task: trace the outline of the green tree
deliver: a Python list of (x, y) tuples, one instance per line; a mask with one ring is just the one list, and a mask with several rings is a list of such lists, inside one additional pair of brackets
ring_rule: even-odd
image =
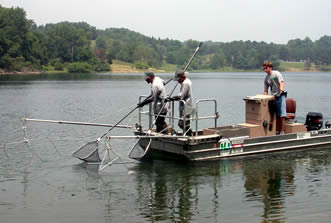
[(210, 65), (212, 69), (214, 69), (223, 68), (225, 63), (226, 58), (225, 57), (224, 53), (222, 52), (218, 52), (220, 53), (216, 53), (212, 56), (211, 60), (211, 64)]
[[(26, 14), (24, 10), (20, 8), (5, 8), (0, 6), (0, 68), (11, 70), (21, 70), (25, 65), (29, 66), (33, 66), (39, 62), (36, 54), (30, 46), (34, 44), (34, 41), (38, 41), (38, 36), (34, 36), (29, 29), (32, 22), (26, 18)], [(29, 62), (32, 61), (33, 63)]]
[(135, 49), (133, 55), (133, 60), (136, 61), (142, 62), (147, 64), (150, 66), (159, 67), (161, 64), (159, 56), (155, 50), (153, 48), (140, 44)]
[(279, 55), (280, 59), (285, 60), (285, 61), (289, 59), (289, 51), (287, 47), (283, 46), (280, 48), (280, 52)]
[(96, 40), (96, 47), (97, 49), (101, 49), (105, 50), (107, 47), (106, 41), (104, 37), (102, 36), (98, 36)]
[(316, 59), (320, 64), (329, 65), (331, 64), (331, 36), (324, 36), (317, 40), (316, 43), (317, 47), (316, 54)]
[(62, 62), (67, 62), (86, 61), (93, 57), (92, 53), (86, 51), (91, 51), (87, 33), (82, 30), (76, 28), (68, 22), (61, 23), (55, 24), (50, 24), (46, 25), (44, 29), (46, 34), (48, 37), (47, 46), (49, 54), (49, 58), (61, 58)]

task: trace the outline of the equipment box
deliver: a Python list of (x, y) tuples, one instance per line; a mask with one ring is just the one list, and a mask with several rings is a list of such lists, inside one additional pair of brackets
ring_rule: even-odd
[(307, 129), (304, 124), (300, 123), (285, 123), (285, 133), (291, 133), (302, 132), (306, 132), (307, 130)]
[(247, 123), (238, 124), (238, 126), (240, 126), (245, 127), (249, 129), (249, 137), (254, 137), (269, 136), (274, 135), (276, 134), (272, 132), (274, 131), (269, 131), (268, 129), (263, 127), (264, 126), (258, 125)]
[(248, 96), (243, 99), (246, 103), (246, 123), (249, 124), (257, 125), (261, 127), (257, 134), (268, 135), (275, 135), (276, 131), (276, 112), (271, 112), (269, 103), (273, 103), (274, 99), (274, 97), (270, 95), (257, 95), (255, 96)]
[(203, 129), (203, 135), (218, 134), (228, 138), (244, 136), (249, 136), (249, 130), (247, 127), (238, 125), (232, 125), (230, 126), (225, 126), (214, 128), (209, 128)]

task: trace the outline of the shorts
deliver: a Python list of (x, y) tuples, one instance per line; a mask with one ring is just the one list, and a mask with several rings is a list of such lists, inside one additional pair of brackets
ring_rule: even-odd
[(285, 95), (282, 95), (282, 96), (278, 98), (275, 100), (276, 104), (276, 113), (277, 117), (285, 117), (286, 115), (286, 100)]

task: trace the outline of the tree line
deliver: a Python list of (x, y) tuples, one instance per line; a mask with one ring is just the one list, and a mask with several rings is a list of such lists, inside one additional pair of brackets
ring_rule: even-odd
[[(194, 40), (189, 40), (182, 42), (177, 40), (148, 37), (136, 32), (123, 28), (111, 28), (100, 30), (84, 22), (73, 23), (69, 22), (63, 22), (38, 26), (31, 20), (27, 19), (23, 8), (5, 8), (0, 6), (0, 69), (7, 71), (42, 70), (61, 70), (66, 69), (71, 72), (98, 71), (105, 71), (110, 70), (110, 65), (113, 60), (117, 60), (131, 63), (138, 68), (145, 69), (150, 67), (159, 68), (165, 64), (172, 64), (182, 68), (200, 42)], [(251, 70), (259, 69), (265, 60), (272, 60), (277, 69), (280, 60), (289, 61), (305, 61), (309, 70), (309, 64), (313, 63), (321, 69), (327, 70), (331, 62), (331, 36), (324, 36), (314, 42), (310, 38), (289, 40), (287, 44), (279, 44), (251, 41), (233, 41), (229, 43), (206, 41), (189, 68), (194, 70), (199, 69), (219, 70), (225, 67), (231, 67), (236, 69)]]

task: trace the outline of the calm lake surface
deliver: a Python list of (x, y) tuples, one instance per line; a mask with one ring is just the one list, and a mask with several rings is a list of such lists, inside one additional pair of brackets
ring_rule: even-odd
[[(22, 117), (44, 119), (107, 123), (115, 123), (135, 107), (139, 95), (149, 95), (150, 87), (143, 79), (143, 74), (86, 74), (58, 75), (44, 75), (0, 76), (0, 222), (9, 223), (22, 222), (26, 223), (45, 222), (49, 223), (122, 222), (331, 222), (331, 149), (291, 152), (199, 163), (182, 163), (167, 161), (159, 161), (139, 163), (128, 159), (126, 155), (135, 141), (127, 140), (114, 140), (111, 146), (121, 157), (122, 161), (98, 173), (96, 166), (84, 164), (71, 156), (72, 152), (88, 141), (93, 141), (106, 132), (109, 128), (26, 122), (29, 143), (24, 142)], [(193, 86), (194, 99), (213, 98), (218, 100), (219, 125), (228, 125), (245, 122), (245, 105), (242, 97), (263, 93), (263, 81), (265, 74), (261, 73), (189, 73)], [(331, 73), (283, 73), (288, 96), (297, 99), (297, 111), (296, 120), (304, 123), (307, 112), (322, 112), (325, 120), (331, 120)], [(111, 135), (132, 135), (131, 130), (118, 129), (111, 131)], [(137, 122), (137, 112), (121, 123), (133, 125)], [(173, 74), (156, 74), (167, 81)], [(176, 84), (171, 83), (166, 86), (169, 93)]]

